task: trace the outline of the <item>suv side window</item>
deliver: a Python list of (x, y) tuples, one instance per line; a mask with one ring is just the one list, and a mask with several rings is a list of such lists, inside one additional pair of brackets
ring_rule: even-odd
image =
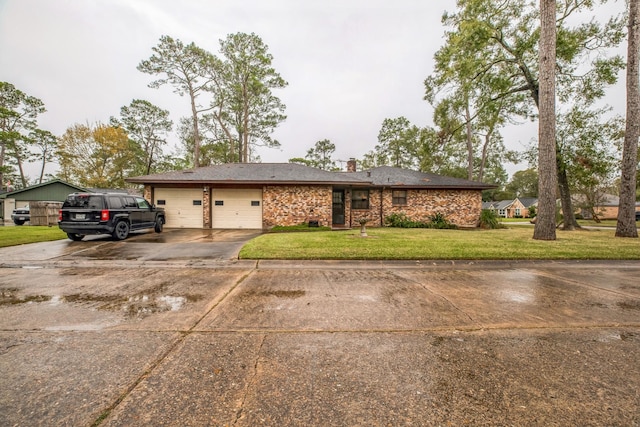
[(137, 208), (136, 200), (133, 197), (127, 196), (124, 197), (125, 201), (125, 206), (128, 208)]
[(96, 196), (90, 195), (92, 196), (89, 196), (87, 205), (89, 209), (93, 209), (98, 210), (104, 209), (103, 197), (101, 196)]
[(108, 198), (108, 202), (111, 209), (122, 209), (124, 208), (124, 204), (122, 200), (119, 196), (109, 196)]
[(141, 209), (150, 209), (150, 206), (148, 202), (143, 198), (136, 198), (137, 206)]

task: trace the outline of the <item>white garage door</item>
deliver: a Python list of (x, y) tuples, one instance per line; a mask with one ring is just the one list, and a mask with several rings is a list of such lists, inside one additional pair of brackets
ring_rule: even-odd
[(258, 189), (213, 189), (212, 194), (212, 228), (216, 228), (237, 229), (241, 228), (248, 229), (262, 229), (262, 190)]
[(165, 226), (171, 228), (203, 228), (203, 192), (202, 188), (191, 189), (187, 188), (156, 188), (154, 192), (156, 206), (165, 208), (166, 222)]

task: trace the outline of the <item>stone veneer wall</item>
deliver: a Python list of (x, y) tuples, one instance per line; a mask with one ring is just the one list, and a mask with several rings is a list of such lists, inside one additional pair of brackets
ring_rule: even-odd
[(143, 196), (145, 199), (153, 204), (156, 202), (153, 200), (152, 199), (152, 188), (151, 186), (147, 184), (148, 185), (144, 185)]
[(347, 212), (347, 218), (351, 218), (351, 227), (357, 227), (361, 218), (367, 218), (367, 226), (376, 227), (382, 226), (386, 217), (393, 213), (404, 213), (410, 220), (428, 222), (431, 216), (441, 212), (446, 219), (458, 226), (465, 227), (474, 227), (478, 225), (482, 207), (482, 196), (480, 191), (468, 190), (407, 190), (407, 205), (399, 206), (392, 206), (392, 190), (388, 189), (383, 190), (381, 210), (380, 189), (371, 189), (369, 195), (369, 209), (365, 210), (350, 209), (350, 194), (348, 195)]
[[(373, 188), (369, 190), (369, 209), (351, 209), (351, 194), (350, 190), (345, 196), (347, 199), (347, 218), (351, 218), (351, 227), (360, 227), (359, 219), (366, 219), (367, 221), (366, 225), (372, 227), (379, 227), (383, 225), (383, 219), (381, 219), (381, 212), (380, 208), (381, 204), (380, 197), (381, 189)], [(386, 213), (382, 212), (383, 216), (387, 215)]]
[(443, 214), (448, 221), (458, 226), (467, 227), (474, 227), (478, 225), (482, 207), (482, 196), (481, 191), (467, 190), (407, 190), (407, 206), (392, 206), (392, 190), (384, 190), (384, 206), (385, 216), (394, 213), (405, 213), (410, 220), (428, 222), (430, 217), (438, 213)]
[(277, 225), (284, 226), (298, 225), (313, 220), (319, 221), (319, 226), (331, 226), (332, 216), (332, 187), (328, 185), (311, 186), (307, 185), (292, 185), (288, 186), (263, 186), (263, 227), (270, 228)]

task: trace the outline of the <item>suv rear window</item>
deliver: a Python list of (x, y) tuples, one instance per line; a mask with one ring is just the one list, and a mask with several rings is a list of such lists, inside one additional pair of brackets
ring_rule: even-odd
[(104, 209), (103, 197), (99, 195), (78, 194), (80, 195), (70, 195), (65, 201), (62, 208), (75, 208), (92, 209), (96, 209), (100, 210)]

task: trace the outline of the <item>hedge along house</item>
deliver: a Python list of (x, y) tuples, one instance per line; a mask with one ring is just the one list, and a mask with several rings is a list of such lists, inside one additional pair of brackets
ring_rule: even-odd
[(476, 182), (390, 167), (380, 167), (360, 172), (355, 172), (355, 161), (349, 161), (348, 172), (331, 172), (293, 163), (274, 164), (266, 163), (228, 164), (129, 178), (127, 182), (144, 185), (144, 197), (166, 211), (167, 227), (186, 228), (268, 229), (276, 225), (285, 226), (309, 223), (340, 228), (359, 226), (359, 219), (366, 219), (369, 226), (383, 226), (385, 217), (393, 213), (403, 213), (413, 220), (427, 221), (432, 214), (441, 213), (450, 221), (459, 226), (475, 227), (478, 223), (481, 210), (481, 192), (493, 186)]

